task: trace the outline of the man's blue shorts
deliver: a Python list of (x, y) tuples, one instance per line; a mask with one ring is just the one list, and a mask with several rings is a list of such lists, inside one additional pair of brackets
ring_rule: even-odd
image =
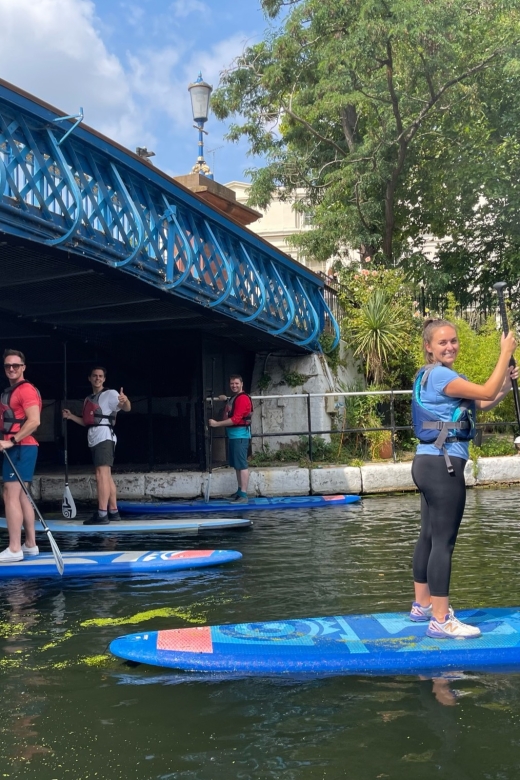
[[(7, 451), (23, 482), (31, 482), (33, 478), (38, 452), (38, 445), (17, 445), (7, 450)], [(2, 474), (4, 482), (16, 482), (18, 480), (6, 457), (2, 455), (3, 461), (3, 465)]]
[(229, 466), (237, 470), (244, 470), (248, 469), (248, 464), (247, 457), (249, 448), (250, 438), (234, 438), (232, 439), (228, 439), (228, 456)]

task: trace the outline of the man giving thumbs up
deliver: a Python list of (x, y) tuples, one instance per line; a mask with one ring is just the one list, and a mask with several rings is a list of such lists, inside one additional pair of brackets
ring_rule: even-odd
[(119, 520), (120, 516), (117, 507), (117, 499), (116, 486), (112, 477), (111, 469), (113, 465), (116, 440), (114, 429), (118, 410), (130, 411), (131, 403), (121, 387), (119, 393), (112, 389), (105, 389), (106, 369), (101, 366), (95, 366), (88, 377), (93, 392), (84, 401), (82, 417), (75, 415), (68, 409), (63, 409), (63, 418), (72, 420), (78, 424), (88, 428), (88, 445), (91, 450), (94, 464), (97, 487), (98, 508), (89, 519), (85, 520), (84, 525), (107, 524), (112, 520)]

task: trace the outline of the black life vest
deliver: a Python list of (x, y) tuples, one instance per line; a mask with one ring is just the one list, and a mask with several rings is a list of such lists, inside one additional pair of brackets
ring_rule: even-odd
[(113, 428), (116, 422), (116, 413), (112, 411), (109, 415), (104, 415), (99, 404), (99, 399), (102, 393), (107, 392), (108, 388), (91, 395), (85, 399), (83, 407), (82, 418), (83, 422), (86, 427), (95, 427), (105, 425), (102, 420), (108, 420), (107, 427)]
[(10, 386), (3, 391), (0, 397), (0, 432), (5, 435), (17, 433), (26, 421), (27, 417), (17, 418), (13, 409), (10, 404), (11, 399), (13, 392), (23, 384), (28, 384), (35, 389), (41, 402), (40, 392), (26, 380), (22, 380), (14, 385)]
[(418, 371), (414, 380), (412, 394), (412, 419), (415, 435), (421, 443), (430, 443), (443, 452), (449, 473), (454, 471), (446, 449), (445, 444), (457, 441), (471, 441), (475, 435), (476, 402), (472, 400), (461, 399), (452, 415), (452, 419), (447, 421), (440, 418), (438, 414), (426, 408), (423, 404), (421, 398), (421, 393), (432, 370), (442, 364), (436, 363), (424, 366)]
[(254, 407), (253, 402), (250, 396), (243, 391), (238, 393), (227, 401), (224, 410), (224, 419), (228, 419), (232, 417), (234, 413), (235, 404), (237, 398), (244, 395), (249, 399), (251, 406), (251, 410), (242, 420), (238, 425), (241, 426), (251, 427), (251, 418)]

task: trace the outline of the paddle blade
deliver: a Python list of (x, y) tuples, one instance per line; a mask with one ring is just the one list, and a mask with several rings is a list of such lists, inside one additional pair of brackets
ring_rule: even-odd
[(61, 552), (50, 530), (46, 527), (45, 531), (47, 535), (52, 551), (57, 569), (60, 575), (63, 575), (64, 571), (64, 563)]
[(211, 472), (208, 476), (207, 482), (205, 488), (205, 493), (204, 497), (205, 503), (209, 503), (210, 498), (211, 478)]
[(77, 512), (75, 503), (67, 482), (65, 486), (62, 503), (62, 512), (63, 516), (67, 519), (72, 519), (76, 517)]

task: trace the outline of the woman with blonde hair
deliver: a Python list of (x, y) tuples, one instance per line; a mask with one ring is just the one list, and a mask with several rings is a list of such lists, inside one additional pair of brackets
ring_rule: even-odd
[(452, 555), (465, 506), (466, 494), (464, 471), (469, 454), (469, 442), (474, 435), (474, 415), (476, 409), (489, 410), (498, 404), (511, 389), (511, 378), (518, 378), (518, 370), (508, 365), (517, 345), (514, 333), (502, 334), (498, 361), (488, 380), (481, 385), (473, 383), (453, 369), (460, 347), (456, 328), (451, 322), (441, 319), (425, 320), (423, 342), (426, 365), (419, 371), (413, 385), (412, 410), (415, 433), (419, 441), (412, 467), (412, 477), (421, 495), (421, 528), (413, 559), (415, 596), (410, 615), (411, 620), (417, 622), (428, 621), (427, 635), (436, 639), (447, 638), (467, 639), (480, 637), (480, 630), (457, 619), (449, 604), (449, 590)]

